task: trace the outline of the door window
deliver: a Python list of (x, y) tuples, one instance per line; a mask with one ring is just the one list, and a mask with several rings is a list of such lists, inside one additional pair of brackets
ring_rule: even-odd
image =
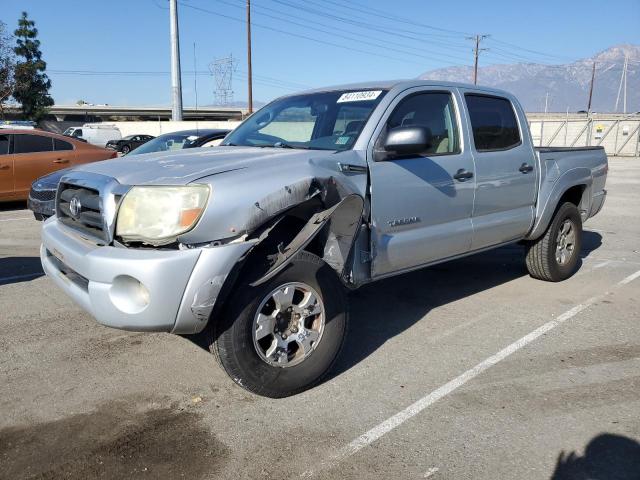
[(409, 126), (418, 126), (425, 127), (429, 130), (432, 140), (430, 145), (424, 153), (432, 155), (436, 154), (451, 154), (460, 152), (458, 131), (454, 104), (450, 93), (442, 92), (430, 92), (411, 95), (400, 102), (387, 121), (387, 131), (396, 127)]
[(0, 135), (0, 155), (4, 155), (9, 153), (9, 149), (10, 139), (8, 135)]
[(25, 153), (48, 152), (53, 151), (53, 138), (46, 136), (33, 135), (25, 134), (19, 134), (14, 136), (14, 153), (18, 154)]
[(73, 150), (73, 147), (71, 143), (61, 140), (56, 138), (55, 140), (54, 138), (54, 149), (57, 151), (62, 151)]
[(507, 150), (520, 144), (521, 140), (517, 120), (511, 102), (505, 98), (484, 95), (466, 94), (465, 98), (469, 113), (476, 151), (486, 151)]

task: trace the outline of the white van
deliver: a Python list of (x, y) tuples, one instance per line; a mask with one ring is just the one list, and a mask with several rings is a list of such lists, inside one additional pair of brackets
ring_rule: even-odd
[(80, 139), (97, 146), (105, 147), (108, 141), (113, 140), (118, 140), (122, 138), (120, 130), (115, 125), (93, 124), (85, 124), (80, 127), (70, 127), (64, 131), (64, 135)]

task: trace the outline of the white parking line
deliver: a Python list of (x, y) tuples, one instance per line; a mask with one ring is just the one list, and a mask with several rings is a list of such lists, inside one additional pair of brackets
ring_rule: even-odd
[[(411, 405), (361, 435), (320, 464), (313, 470), (307, 470), (300, 477), (307, 478), (313, 477), (318, 472), (332, 467), (376, 441), (442, 398), (448, 395), (466, 383), (546, 333), (557, 327), (592, 305), (601, 300), (612, 292), (608, 291), (603, 294), (592, 297), (584, 302), (579, 304), (509, 345), (500, 351), (415, 402)], [(640, 277), (640, 270), (617, 282), (617, 286), (625, 285)]]
[(31, 278), (44, 275), (44, 272), (36, 272), (38, 273), (34, 273), (28, 274), (15, 276), (5, 277), (0, 277), (0, 283), (7, 281), (12, 281)]
[(594, 271), (596, 269), (602, 268), (614, 262), (611, 261), (613, 260), (607, 260), (597, 264), (593, 267)]
[(620, 285), (625, 285), (638, 278), (639, 276), (640, 278), (640, 271), (638, 271), (631, 275), (630, 275), (618, 283)]

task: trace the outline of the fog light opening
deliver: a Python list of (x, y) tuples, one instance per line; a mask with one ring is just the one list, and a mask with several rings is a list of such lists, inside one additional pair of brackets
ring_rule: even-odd
[(136, 314), (141, 312), (150, 304), (150, 293), (146, 287), (138, 280), (128, 275), (122, 275), (115, 278), (109, 291), (110, 298), (113, 305), (121, 311), (128, 314)]

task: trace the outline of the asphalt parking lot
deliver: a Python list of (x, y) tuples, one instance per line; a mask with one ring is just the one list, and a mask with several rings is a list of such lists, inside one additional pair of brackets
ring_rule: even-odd
[(99, 326), (42, 276), (38, 255), (40, 226), (21, 203), (0, 205), (0, 478), (179, 478), (462, 479), (528, 478), (534, 479), (640, 478), (640, 158), (611, 159), (604, 211), (586, 224), (581, 268), (575, 276), (559, 285), (537, 281), (526, 275), (521, 246), (514, 245), (371, 285), (353, 294), (350, 332), (346, 348), (330, 377), (317, 388), (287, 399), (273, 400), (251, 395), (233, 384), (205, 351), (187, 339), (167, 334), (128, 333)]

